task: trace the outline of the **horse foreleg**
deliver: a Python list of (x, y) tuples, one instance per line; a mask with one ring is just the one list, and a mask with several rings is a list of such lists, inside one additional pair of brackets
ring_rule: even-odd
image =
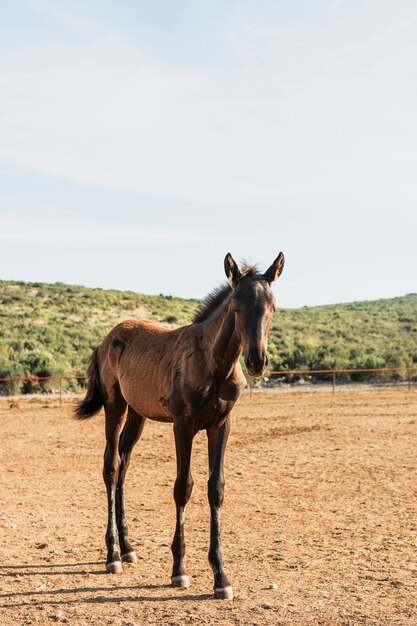
[(105, 406), (106, 422), (106, 447), (104, 455), (104, 459), (103, 476), (107, 491), (108, 509), (108, 521), (106, 534), (105, 538), (107, 547), (106, 570), (110, 573), (119, 573), (122, 569), (122, 565), (119, 550), (119, 543), (116, 519), (116, 491), (119, 475), (120, 464), (119, 447), (119, 443), (120, 435), (126, 419), (125, 411), (126, 407), (126, 403), (121, 400), (117, 405)]
[(177, 476), (174, 487), (174, 498), (176, 505), (176, 526), (173, 541), (171, 546), (173, 557), (173, 566), (171, 580), (172, 586), (179, 587), (188, 588), (190, 583), (189, 575), (187, 575), (184, 563), (185, 547), (184, 533), (185, 507), (190, 498), (193, 486), (193, 481), (190, 470), (190, 465), (192, 442), (194, 434), (192, 424), (185, 420), (180, 422), (178, 421), (174, 423), (174, 432), (176, 448), (177, 466)]
[(224, 483), (223, 462), (226, 445), (230, 429), (230, 420), (228, 416), (221, 427), (214, 427), (207, 429), (210, 473), (208, 483), (208, 496), (210, 507), (211, 518), (210, 527), (210, 545), (208, 557), (214, 574), (214, 597), (220, 599), (233, 599), (233, 591), (223, 567), (223, 553), (221, 543), (221, 518), (224, 495)]
[(122, 561), (133, 563), (137, 561), (136, 553), (131, 544), (128, 538), (128, 527), (125, 514), (124, 489), (124, 484), (125, 478), (130, 461), (131, 454), (134, 446), (141, 436), (144, 426), (146, 420), (129, 406), (127, 420), (121, 435), (119, 446), (120, 464), (119, 474), (116, 492), (116, 520)]

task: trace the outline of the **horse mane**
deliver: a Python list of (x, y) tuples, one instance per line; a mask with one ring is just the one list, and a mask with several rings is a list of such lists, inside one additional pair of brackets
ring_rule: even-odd
[[(201, 302), (198, 306), (193, 318), (193, 323), (200, 323), (208, 319), (214, 311), (218, 309), (220, 306), (233, 291), (229, 283), (224, 283), (212, 290)], [(241, 269), (242, 277), (259, 273), (256, 266), (251, 266), (243, 262)]]
[(199, 323), (208, 319), (211, 315), (224, 301), (228, 297), (232, 291), (232, 287), (227, 283), (225, 283), (212, 290), (198, 306), (193, 318), (193, 323)]

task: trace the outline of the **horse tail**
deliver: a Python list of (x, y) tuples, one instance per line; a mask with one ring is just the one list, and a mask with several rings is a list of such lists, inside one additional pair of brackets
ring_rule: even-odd
[(88, 376), (89, 380), (85, 398), (78, 403), (74, 411), (76, 419), (83, 420), (90, 418), (94, 415), (99, 412), (103, 405), (103, 397), (100, 382), (100, 376), (98, 362), (98, 347), (92, 354), (88, 370)]

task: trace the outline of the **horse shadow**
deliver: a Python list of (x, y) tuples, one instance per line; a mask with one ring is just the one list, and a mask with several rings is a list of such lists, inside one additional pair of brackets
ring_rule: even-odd
[[(0, 593), (0, 608), (8, 608), (46, 606), (67, 606), (83, 604), (127, 603), (181, 601), (196, 601), (209, 600), (213, 598), (213, 594), (183, 594), (184, 590), (178, 589), (177, 594), (162, 595), (158, 592), (154, 596), (141, 594), (140, 591), (161, 591), (165, 589), (172, 589), (170, 584), (137, 584), (135, 585), (101, 586), (77, 586), (70, 588), (48, 589), (21, 591), (14, 591), (6, 593)], [(42, 577), (61, 575), (98, 575), (108, 576), (101, 561), (87, 561), (89, 562), (76, 563), (37, 565), (0, 565), (0, 577), (44, 576)], [(85, 597), (63, 599), (59, 596), (79, 595), (80, 594), (92, 594)], [(139, 592), (139, 594), (126, 596), (117, 593), (128, 590)], [(90, 568), (92, 566), (101, 566), (100, 569)], [(75, 569), (79, 566), (83, 566), (83, 570)]]

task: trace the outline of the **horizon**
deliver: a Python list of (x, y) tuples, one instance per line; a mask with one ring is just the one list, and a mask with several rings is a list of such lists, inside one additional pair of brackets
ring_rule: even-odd
[(289, 1), (174, 3), (136, 1), (27, 0), (4, 0), (0, 9), (0, 134), (0, 267), (5, 278), (34, 282), (83, 284), (147, 294), (174, 293), (183, 298), (201, 298), (224, 279), (223, 262), (226, 252), (267, 269), (281, 249), (287, 258), (284, 273), (273, 290), (280, 306), (290, 308), (389, 298), (392, 294), (416, 292), (417, 183), (414, 170), (417, 159), (417, 83), (413, 79), (417, 65), (417, 6), (412, 0), (350, 3), (341, 0)]
[[(157, 297), (162, 297), (168, 299), (172, 298), (180, 300), (201, 302), (215, 289), (223, 283), (219, 283), (215, 286), (201, 298), (191, 296), (186, 298), (177, 295), (173, 293), (168, 294), (160, 293), (149, 293), (139, 292), (131, 289), (105, 288), (80, 284), (72, 284), (59, 281), (52, 282), (40, 281), (27, 281), (11, 279), (4, 279), (0, 277), (0, 284), (5, 282), (36, 286), (37, 285), (49, 285), (47, 286), (63, 285), (68, 287), (124, 293), (132, 293), (139, 296)], [(417, 292), (411, 292), (401, 295), (388, 296), (383, 298), (379, 298), (359, 300), (353, 300), (325, 303), (318, 305), (305, 305), (297, 307), (292, 307), (282, 306), (277, 302), (277, 310), (284, 309), (295, 310), (309, 308), (355, 304), (365, 302), (373, 302), (381, 300), (390, 300), (403, 298), (417, 296)]]

